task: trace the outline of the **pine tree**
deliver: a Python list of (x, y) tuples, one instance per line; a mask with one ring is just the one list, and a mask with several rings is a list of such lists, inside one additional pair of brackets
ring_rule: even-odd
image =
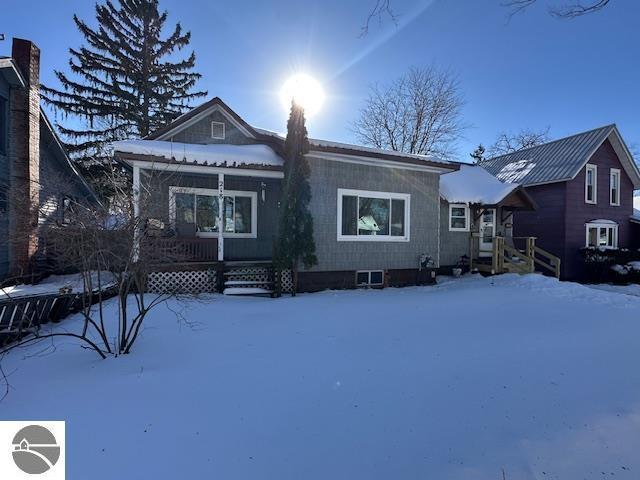
[(200, 75), (192, 71), (195, 64), (194, 51), (185, 59), (175, 59), (175, 54), (189, 44), (191, 32), (183, 32), (179, 22), (169, 36), (162, 35), (168, 13), (158, 11), (158, 0), (120, 0), (118, 5), (109, 0), (104, 4), (96, 4), (95, 8), (98, 27), (94, 30), (74, 14), (73, 20), (88, 44), (77, 49), (71, 48), (69, 64), (71, 75), (58, 71), (54, 72), (62, 86), (61, 90), (43, 85), (42, 89), (44, 100), (65, 118), (71, 116), (80, 118), (82, 125), (76, 128), (77, 121), (66, 126), (57, 124), (74, 159), (94, 164), (106, 160), (105, 147), (108, 142), (135, 136), (143, 137), (174, 119), (186, 109), (191, 100), (204, 96), (206, 92), (192, 90)]
[(284, 165), (284, 177), (280, 213), (279, 236), (276, 248), (276, 256), (279, 269), (291, 269), (293, 274), (294, 292), (297, 287), (298, 272), (300, 261), (306, 269), (317, 264), (313, 231), (313, 219), (309, 209), (309, 205), (311, 198), (311, 190), (308, 180), (310, 172), (310, 167), (305, 155), (309, 150), (309, 145), (303, 108), (293, 102), (287, 126), (287, 134), (284, 147), (285, 160)]
[(481, 144), (477, 145), (479, 146), (469, 155), (474, 159), (474, 163), (478, 163), (484, 160), (485, 147)]

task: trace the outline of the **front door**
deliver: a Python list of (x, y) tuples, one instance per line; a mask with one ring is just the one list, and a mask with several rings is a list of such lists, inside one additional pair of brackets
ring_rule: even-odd
[(491, 257), (493, 250), (493, 243), (496, 232), (496, 209), (485, 209), (480, 217), (479, 230), (480, 235), (479, 244), (479, 257)]

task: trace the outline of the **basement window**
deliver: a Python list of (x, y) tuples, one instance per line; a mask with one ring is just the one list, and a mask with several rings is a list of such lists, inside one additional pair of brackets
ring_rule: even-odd
[(374, 270), (370, 271), (356, 271), (356, 287), (364, 287), (383, 286), (384, 282), (384, 270)]
[(224, 140), (225, 138), (225, 123), (212, 121), (211, 124), (211, 138), (213, 139)]

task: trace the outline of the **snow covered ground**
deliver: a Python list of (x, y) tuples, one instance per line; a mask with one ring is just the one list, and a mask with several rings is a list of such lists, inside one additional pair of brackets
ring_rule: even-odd
[[(492, 278), (466, 277), (433, 287), (319, 293), (279, 299), (214, 296), (187, 304), (188, 326), (163, 306), (151, 316), (132, 355), (102, 361), (70, 342), (58, 342), (56, 351), (43, 354), (43, 344), (12, 352), (2, 363), (10, 375), (11, 393), (0, 405), (1, 419), (61, 419), (67, 422), (67, 478), (96, 480), (120, 478), (323, 479), (494, 479), (540, 479), (640, 479), (640, 298), (541, 277), (506, 275)], [(73, 328), (73, 319), (55, 328)]]
[[(37, 284), (23, 284), (0, 288), (0, 300), (7, 298), (16, 298), (31, 295), (42, 295), (59, 293), (62, 288), (70, 288), (72, 293), (84, 292), (84, 281), (82, 275), (78, 274), (70, 274), (68, 275), (52, 275), (46, 278)], [(109, 272), (102, 272), (100, 284), (105, 288), (114, 283), (113, 275)], [(92, 284), (96, 286), (95, 290), (97, 291), (98, 279), (98, 271), (92, 273)]]

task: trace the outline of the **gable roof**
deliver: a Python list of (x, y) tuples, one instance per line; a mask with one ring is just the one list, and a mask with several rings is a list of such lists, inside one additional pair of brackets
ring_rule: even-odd
[(54, 146), (58, 156), (65, 168), (69, 170), (73, 177), (84, 190), (88, 197), (97, 204), (101, 206), (103, 205), (92, 188), (88, 183), (84, 177), (78, 170), (71, 159), (68, 155), (60, 139), (44, 111), (40, 106), (40, 121), (41, 135), (44, 133), (49, 138), (50, 144)]
[(640, 172), (622, 138), (615, 124), (598, 128), (497, 157), (483, 161), (479, 164), (502, 181), (514, 182), (529, 186), (573, 180), (605, 140), (609, 139), (625, 170), (631, 179), (635, 188), (640, 188)]
[[(226, 117), (248, 137), (272, 147), (276, 152), (281, 154), (284, 146), (284, 136), (275, 132), (251, 126), (218, 97), (216, 97), (182, 115), (168, 125), (147, 136), (143, 140), (170, 140), (173, 136), (209, 115), (212, 111), (219, 111)], [(332, 154), (345, 156), (373, 158), (383, 161), (396, 162), (411, 165), (430, 167), (448, 170), (457, 170), (459, 166), (449, 161), (423, 155), (418, 155), (348, 144), (315, 139), (309, 139), (310, 153), (317, 152), (324, 154)]]
[(194, 123), (204, 118), (214, 111), (220, 111), (236, 126), (246, 135), (251, 138), (258, 138), (260, 135), (246, 122), (235, 112), (218, 97), (214, 98), (187, 112), (175, 119), (174, 121), (145, 137), (146, 140), (166, 140), (170, 137), (187, 128)]
[(513, 183), (503, 183), (480, 166), (467, 164), (463, 164), (458, 171), (445, 174), (440, 176), (440, 196), (449, 203), (460, 203), (493, 206), (505, 203), (513, 204), (514, 196), (520, 196), (519, 203), (530, 209), (534, 209), (535, 205), (533, 201), (520, 185)]
[(10, 85), (24, 88), (26, 85), (26, 83), (13, 59), (10, 57), (0, 57), (0, 73)]

